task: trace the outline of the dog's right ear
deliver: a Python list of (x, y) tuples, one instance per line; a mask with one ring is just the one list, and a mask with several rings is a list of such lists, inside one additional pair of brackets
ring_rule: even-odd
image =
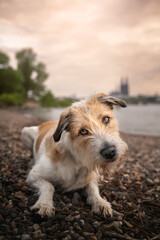
[(71, 114), (68, 108), (66, 111), (61, 114), (59, 122), (55, 132), (54, 131), (53, 137), (55, 142), (58, 142), (60, 140), (62, 133), (64, 130), (69, 131), (70, 120), (71, 118)]

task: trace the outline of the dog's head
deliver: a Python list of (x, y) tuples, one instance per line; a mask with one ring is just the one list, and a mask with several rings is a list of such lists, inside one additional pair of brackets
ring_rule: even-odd
[(113, 113), (113, 109), (114, 105), (122, 107), (126, 107), (126, 103), (122, 100), (102, 94), (97, 94), (92, 97), (86, 100), (82, 100), (71, 105), (72, 106), (62, 113), (56, 130), (53, 136), (55, 142), (60, 142), (65, 150), (69, 151), (75, 160), (77, 164), (82, 164), (87, 167), (91, 168), (99, 165), (104, 167), (109, 171), (120, 166), (123, 159), (127, 150), (127, 146), (125, 142), (119, 137), (118, 124)]

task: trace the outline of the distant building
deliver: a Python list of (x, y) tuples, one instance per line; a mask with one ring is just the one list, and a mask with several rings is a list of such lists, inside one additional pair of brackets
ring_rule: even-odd
[(128, 77), (121, 77), (120, 84), (120, 85), (119, 89), (111, 92), (110, 95), (117, 97), (124, 97), (124, 98), (129, 96), (129, 84)]
[(120, 89), (121, 95), (126, 96), (130, 95), (129, 94), (129, 88), (128, 77), (122, 77), (121, 80), (121, 84)]

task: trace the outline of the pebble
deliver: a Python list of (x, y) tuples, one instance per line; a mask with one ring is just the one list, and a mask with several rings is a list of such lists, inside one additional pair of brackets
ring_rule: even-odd
[(33, 228), (35, 231), (40, 229), (40, 226), (38, 224), (34, 224), (33, 227)]
[(70, 235), (65, 236), (67, 237), (62, 238), (62, 240), (71, 240), (72, 238), (71, 239)]
[(69, 222), (73, 222), (75, 218), (75, 217), (70, 215), (66, 217), (65, 216), (65, 221)]
[(85, 237), (81, 236), (80, 237), (79, 236), (77, 240), (85, 240)]
[(94, 229), (91, 224), (86, 223), (83, 227), (83, 230), (86, 232), (92, 232), (93, 234), (94, 230)]
[(38, 231), (33, 232), (34, 237), (39, 238), (45, 238), (46, 235), (41, 232), (41, 230), (36, 230)]
[(30, 239), (30, 235), (26, 234), (23, 234), (21, 238), (21, 240), (30, 240), (31, 238)]
[(79, 202), (81, 199), (81, 197), (79, 193), (77, 192), (75, 192), (72, 200), (72, 204), (79, 204)]
[(96, 221), (94, 223), (93, 221), (93, 225), (96, 229), (97, 228), (102, 224), (100, 222)]
[(94, 235), (96, 236), (98, 240), (101, 240), (102, 238), (102, 232), (100, 231), (96, 231), (98, 232)]
[(82, 219), (79, 221), (81, 226), (84, 226), (85, 225), (85, 221)]

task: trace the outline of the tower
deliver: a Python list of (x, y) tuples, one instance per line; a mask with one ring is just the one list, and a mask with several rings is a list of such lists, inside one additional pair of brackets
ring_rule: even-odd
[(130, 95), (129, 94), (129, 88), (128, 77), (126, 76), (127, 77), (123, 77), (121, 78), (121, 82), (120, 89), (121, 95), (126, 96)]

